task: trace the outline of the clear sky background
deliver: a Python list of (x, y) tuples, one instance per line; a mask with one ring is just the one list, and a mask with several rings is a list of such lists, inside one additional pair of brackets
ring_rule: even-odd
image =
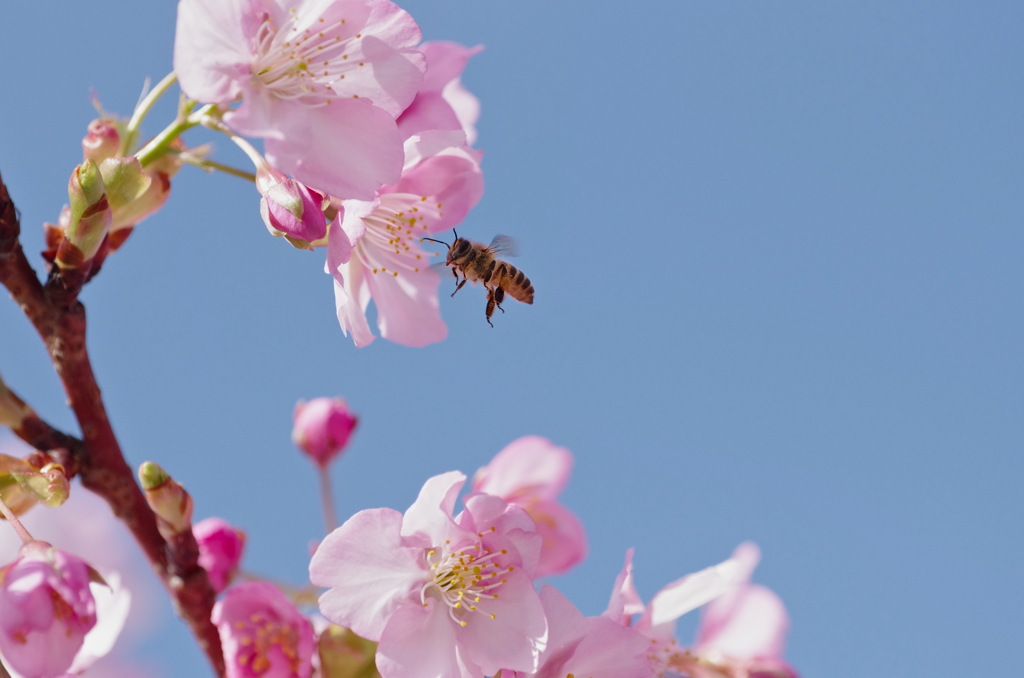
[[(588, 615), (602, 611), (627, 547), (636, 546), (636, 581), (645, 600), (671, 579), (722, 560), (742, 540), (756, 540), (764, 552), (755, 579), (779, 592), (793, 617), (787, 656), (805, 677), (1016, 675), (1024, 599), (1024, 312), (1024, 5), (1016, 1), (705, 2), (662, 0), (647, 3), (445, 0), (408, 0), (427, 37), (485, 45), (463, 77), (483, 103), (478, 146), (485, 150), (486, 193), (459, 233), (481, 241), (503, 232), (519, 239), (521, 267), (538, 289), (534, 307), (510, 301), (488, 328), (480, 287), (441, 300), (450, 338), (423, 350), (378, 342), (359, 351), (339, 331), (322, 253), (299, 252), (264, 231), (253, 186), (186, 168), (177, 176), (168, 208), (140, 226), (85, 292), (93, 359), (113, 421), (132, 464), (155, 459), (193, 492), (198, 517), (220, 515), (250, 532), (246, 568), (292, 582), (304, 581), (310, 543), (323, 534), (314, 473), (289, 443), (292, 407), (297, 399), (342, 394), (363, 418), (353, 444), (333, 475), (342, 516), (372, 506), (408, 507), (426, 477), (457, 468), (470, 474), (513, 438), (540, 433), (575, 452), (577, 469), (564, 498), (589, 529), (590, 554), (583, 566), (553, 582)], [(42, 249), (41, 222), (56, 220), (91, 112), (91, 89), (111, 111), (129, 113), (147, 76), (155, 81), (171, 69), (174, 4), (100, 0), (88, 3), (7, 3), (0, 12), (0, 170), (22, 212), (27, 252)], [(76, 431), (40, 342), (12, 302), (0, 302), (0, 374), (47, 419)], [(182, 625), (172, 620), (141, 651), (169, 676), (202, 675), (206, 664)], [(172, 114), (167, 106), (151, 117), (150, 133)], [(221, 159), (242, 162), (219, 140)]]

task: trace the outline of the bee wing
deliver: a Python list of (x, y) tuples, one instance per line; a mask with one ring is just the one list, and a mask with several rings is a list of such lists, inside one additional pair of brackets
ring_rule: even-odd
[(501, 253), (510, 256), (517, 256), (519, 251), (517, 242), (511, 237), (506, 235), (498, 234), (492, 240), (489, 246), (493, 253)]

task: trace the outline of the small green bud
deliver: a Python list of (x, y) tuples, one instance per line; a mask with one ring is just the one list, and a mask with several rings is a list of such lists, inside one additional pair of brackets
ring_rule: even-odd
[(156, 515), (158, 528), (162, 536), (168, 540), (185, 531), (190, 531), (193, 511), (193, 500), (187, 491), (170, 477), (160, 466), (152, 462), (144, 462), (139, 469), (139, 478), (149, 505)]
[(67, 499), (70, 492), (70, 484), (63, 466), (56, 463), (48, 463), (42, 469), (20, 470), (11, 471), (12, 476), (22, 488), (29, 492), (38, 501), (49, 507), (61, 506)]
[(55, 262), (62, 269), (73, 268), (83, 268), (96, 254), (109, 229), (112, 217), (105, 190), (103, 179), (99, 168), (92, 160), (84, 162), (75, 169), (69, 182), (69, 200), (70, 206), (68, 222), (64, 231), (64, 238), (57, 250)]

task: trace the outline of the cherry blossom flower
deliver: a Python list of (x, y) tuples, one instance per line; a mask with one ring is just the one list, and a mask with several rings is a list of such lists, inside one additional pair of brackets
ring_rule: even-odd
[(464, 512), (452, 517), (456, 498), (466, 479), (462, 473), (452, 472), (429, 478), (413, 505), (403, 514), (387, 508), (360, 511), (324, 539), (310, 562), (311, 582), (329, 589), (320, 598), (320, 611), (327, 619), (379, 644), (376, 664), (383, 678), (478, 678), (502, 670), (534, 672), (547, 641), (547, 627), (541, 602), (531, 583), (541, 541), (525, 511), (496, 497), (479, 494), (466, 498)]
[(280, 590), (267, 582), (252, 581), (239, 584), (228, 589), (223, 598), (215, 604), (211, 619), (218, 629), (225, 657), (227, 678), (265, 678), (269, 676), (308, 678), (312, 674), (315, 643), (312, 625)]
[(310, 186), (339, 197), (371, 199), (379, 186), (397, 181), (402, 165), (402, 141), (394, 119), (411, 103), (422, 81), (424, 58), (415, 48), (421, 37), (419, 28), (409, 15), (388, 0), (180, 0), (174, 52), (174, 67), (183, 91), (195, 101), (226, 106), (240, 100), (240, 105), (224, 114), (224, 121), (242, 134), (263, 138), (268, 159), (274, 166)]
[(535, 672), (527, 673), (503, 670), (499, 678), (563, 678), (567, 676), (594, 678), (646, 678), (652, 675), (650, 664), (646, 656), (649, 640), (642, 634), (605, 617), (586, 618), (561, 593), (547, 585), (540, 594), (549, 627), (548, 646), (542, 654), (539, 667)]
[(245, 547), (245, 532), (219, 518), (211, 517), (196, 523), (192, 528), (199, 550), (199, 565), (206, 570), (214, 591), (219, 593), (227, 587), (238, 568)]
[(33, 541), (25, 544), (16, 560), (0, 569), (0, 650), (10, 667), (26, 678), (48, 678), (59, 675), (68, 670), (82, 646), (86, 635), (96, 624), (96, 606), (90, 587), (91, 572), (89, 566), (76, 556), (54, 548), (46, 542)]
[(349, 411), (344, 399), (321, 397), (297, 403), (294, 412), (292, 441), (320, 467), (325, 467), (344, 450), (358, 422), (358, 418)]
[(365, 316), (371, 298), (375, 302), (380, 335), (402, 345), (419, 346), (443, 340), (448, 330), (440, 316), (438, 298), (439, 274), (430, 268), (429, 256), (420, 243), (419, 239), (456, 226), (479, 200), (484, 188), (479, 165), (481, 153), (466, 147), (462, 131), (431, 131), (410, 137), (405, 143), (406, 163), (399, 183), (382, 187), (378, 197), (372, 201), (344, 200), (344, 217), (330, 226), (327, 271), (333, 275), (337, 314), (342, 329), (361, 348), (375, 339)]
[(539, 436), (526, 436), (512, 442), (496, 455), (488, 465), (477, 472), (472, 482), (472, 491), (495, 495), (524, 508), (529, 514), (544, 542), (537, 570), (537, 577), (563, 572), (580, 562), (586, 554), (586, 539), (584, 529), (580, 520), (556, 499), (568, 481), (573, 462), (571, 452)]

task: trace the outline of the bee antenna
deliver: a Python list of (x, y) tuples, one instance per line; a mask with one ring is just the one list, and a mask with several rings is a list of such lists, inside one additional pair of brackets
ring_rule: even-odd
[(451, 246), (444, 242), (439, 240), (427, 237), (422, 237), (421, 240), (425, 240), (430, 241), (444, 245), (450, 248)]

